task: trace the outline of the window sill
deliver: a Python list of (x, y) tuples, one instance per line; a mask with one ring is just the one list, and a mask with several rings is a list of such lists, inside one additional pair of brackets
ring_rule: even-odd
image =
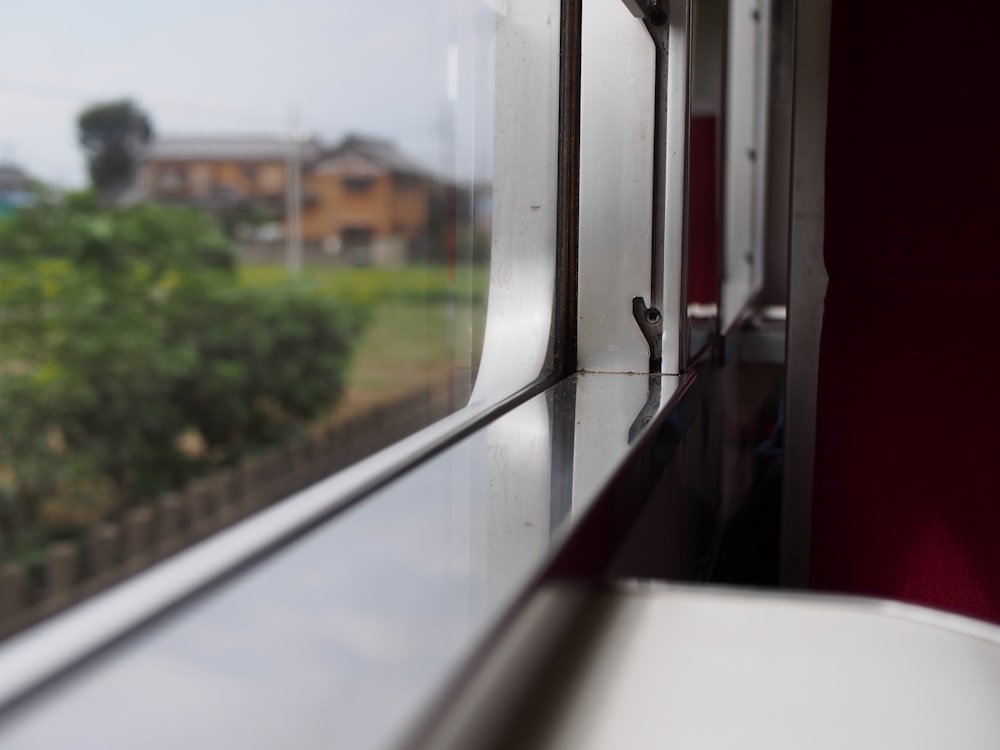
[[(402, 738), (481, 643), (534, 584), (551, 574), (587, 576), (611, 553), (606, 518), (610, 508), (628, 524), (606, 487), (669, 457), (670, 446), (685, 430), (686, 397), (697, 377), (579, 373), (468, 432), (476, 411), (462, 411), (5, 645), (0, 651), (0, 705), (19, 709), (0, 713), (0, 737), (14, 746), (58, 746), (84, 735), (104, 747), (174, 747), (212, 739), (221, 746), (382, 746)], [(84, 666), (71, 678), (59, 676), (74, 664)], [(599, 523), (603, 531), (596, 545), (592, 534)]]

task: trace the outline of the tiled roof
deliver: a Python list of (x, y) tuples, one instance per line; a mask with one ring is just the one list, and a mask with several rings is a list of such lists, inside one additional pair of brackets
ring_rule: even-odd
[(321, 161), (331, 161), (346, 157), (360, 157), (392, 173), (417, 176), (425, 176), (427, 172), (425, 168), (399, 150), (395, 144), (388, 140), (377, 139), (356, 135), (349, 135), (338, 144), (328, 149), (324, 149), (321, 156)]
[[(289, 152), (289, 140), (278, 136), (192, 136), (188, 137), (159, 137), (145, 147), (141, 158), (145, 161), (270, 161), (287, 159)], [(314, 137), (302, 143), (301, 159), (305, 164), (334, 163), (344, 160), (367, 162), (382, 170), (404, 175), (426, 176), (426, 169), (405, 154), (391, 141), (350, 134), (335, 146), (323, 147)]]
[[(142, 158), (146, 161), (195, 161), (199, 160), (220, 161), (270, 161), (287, 159), (289, 152), (289, 139), (276, 136), (189, 136), (187, 137), (159, 137), (144, 148)], [(302, 143), (302, 159), (307, 161), (315, 158), (319, 152), (318, 144), (313, 138)]]

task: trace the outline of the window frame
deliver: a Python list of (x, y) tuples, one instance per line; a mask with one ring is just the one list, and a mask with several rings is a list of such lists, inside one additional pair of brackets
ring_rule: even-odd
[[(572, 301), (576, 289), (568, 283), (556, 283), (557, 274), (573, 274), (577, 230), (575, 193), (578, 177), (577, 113), (579, 70), (578, 31), (572, 27), (579, 17), (578, 0), (553, 0), (570, 19), (571, 27), (551, 22), (546, 3), (535, 0), (504, 0), (497, 12), (510, 19), (514, 10), (532, 17), (535, 26), (507, 24), (507, 62), (498, 59), (499, 75), (509, 74), (510, 106), (497, 106), (497, 129), (506, 132), (505, 171), (494, 179), (529, 182), (548, 197), (543, 200), (526, 191), (506, 191), (521, 207), (506, 235), (494, 233), (487, 319), (483, 355), (471, 399), (464, 408), (132, 578), (0, 644), (0, 712), (23, 696), (94, 654), (111, 647), (128, 634), (253, 565), (261, 559), (375, 492), (575, 371)], [(552, 109), (548, 146), (554, 160), (549, 174), (537, 148), (518, 148), (518, 140), (538, 143), (530, 119), (518, 115), (533, 108)], [(548, 225), (552, 228), (544, 244), (523, 241)], [(520, 351), (519, 363), (512, 367), (508, 352)], [(540, 68), (549, 77), (545, 85), (537, 85)], [(524, 98), (526, 84), (535, 98)], [(537, 38), (538, 29), (546, 30), (547, 38)], [(494, 191), (494, 213), (499, 212)]]
[[(587, 71), (584, 56), (586, 34), (594, 45), (610, 44), (625, 26), (626, 9), (620, 0), (585, 0), (591, 8), (603, 1), (601, 12), (589, 18), (583, 0), (560, 0), (562, 19), (555, 27), (556, 58), (549, 91), (558, 91), (557, 132), (552, 134), (558, 164), (553, 174), (537, 176), (543, 165), (531, 149), (524, 149), (499, 180), (550, 180), (552, 202), (537, 203), (531, 195), (516, 196), (530, 209), (516, 214), (523, 223), (494, 239), (486, 336), (480, 372), (469, 405), (459, 411), (104, 594), (18, 637), (15, 644), (0, 646), (0, 710), (183, 603), (216, 587), (395, 480), (405, 481), (408, 472), (576, 372), (635, 373), (646, 379), (683, 374), (686, 310), (683, 295), (687, 162), (687, 115), (690, 0), (669, 0), (671, 22), (661, 32), (634, 21), (625, 33), (641, 51), (631, 62), (651, 66), (642, 116), (625, 123), (606, 101), (603, 132), (586, 132), (581, 126), (582, 99), (611, 80)], [(596, 215), (580, 216), (621, 200), (621, 171), (603, 184), (603, 192), (580, 195), (592, 186), (595, 159), (607, 163), (600, 151), (610, 142), (621, 149), (619, 162), (647, 172), (624, 198), (647, 204), (624, 219), (610, 216), (616, 233), (629, 243), (631, 264), (607, 264), (607, 248), (591, 234), (582, 238)], [(649, 372), (650, 350), (631, 314), (631, 297), (639, 295), (660, 307), (665, 319), (662, 369)], [(677, 397), (669, 387), (651, 405), (650, 430), (659, 430), (695, 380), (691, 375), (681, 382)], [(618, 334), (628, 340), (626, 357), (607, 356), (609, 344), (595, 344), (593, 321), (611, 315)], [(596, 377), (597, 403), (579, 434), (598, 434), (609, 414), (621, 412), (620, 404), (601, 394), (601, 376)], [(514, 235), (551, 221), (554, 231), (541, 254), (536, 243), (514, 241)], [(510, 117), (505, 130), (531, 142), (532, 134), (516, 133), (518, 107), (497, 106), (498, 117)], [(623, 464), (632, 464), (655, 448), (651, 432), (638, 442)], [(591, 294), (602, 285), (601, 273), (616, 271), (615, 294)], [(517, 5), (540, 13), (538, 0), (506, 0), (505, 9)], [(667, 67), (668, 50), (686, 63)], [(643, 137), (630, 137), (629, 126), (648, 129)], [(664, 139), (662, 150), (653, 147), (656, 133)], [(502, 203), (494, 191), (494, 209), (501, 215)], [(656, 86), (656, 72), (666, 75), (665, 85)], [(510, 351), (523, 354), (512, 364)], [(606, 64), (614, 66), (614, 49)]]

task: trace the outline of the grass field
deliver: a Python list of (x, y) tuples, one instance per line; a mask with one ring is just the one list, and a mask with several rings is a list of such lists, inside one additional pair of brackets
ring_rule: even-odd
[[(337, 298), (367, 311), (366, 320), (353, 349), (342, 398), (317, 418), (316, 424), (325, 424), (341, 415), (363, 411), (431, 382), (440, 382), (440, 378), (457, 367), (476, 367), (480, 355), (485, 307), (486, 270), (480, 269), (451, 281), (446, 269), (438, 267), (409, 267), (401, 268), (306, 268), (300, 281), (314, 294)], [(36, 521), (17, 521), (16, 534), (12, 532), (6, 542), (0, 535), (0, 559), (41, 560), (47, 542), (86, 527), (117, 507), (112, 495), (102, 496), (102, 502), (94, 502), (94, 493), (88, 493), (81, 503), (69, 495), (56, 494), (39, 502)], [(290, 278), (281, 266), (243, 266), (238, 269), (237, 284), (260, 287), (286, 285)], [(44, 264), (46, 295), (58, 299), (67, 265), (62, 260)], [(11, 370), (22, 365), (17, 354), (0, 340), (0, 368)], [(5, 481), (13, 487), (14, 478), (0, 464), (0, 500), (2, 504)], [(0, 283), (0, 298), (9, 298), (14, 295)]]
[[(301, 282), (312, 286), (319, 292), (362, 305), (380, 304), (391, 301), (453, 301), (482, 302), (485, 297), (489, 269), (478, 267), (457, 269), (453, 280), (447, 268), (440, 266), (411, 265), (395, 267), (307, 267), (302, 271)], [(287, 270), (281, 265), (244, 265), (239, 268), (240, 283), (251, 286), (284, 283), (290, 278)]]
[[(359, 408), (413, 387), (459, 364), (477, 364), (481, 349), (488, 269), (478, 268), (458, 273), (452, 282), (446, 268), (435, 266), (407, 266), (395, 268), (305, 268), (301, 281), (313, 287), (318, 294), (330, 295), (367, 308), (371, 316), (356, 347), (347, 381), (347, 390), (339, 409)], [(253, 286), (285, 283), (288, 279), (287, 271), (281, 266), (247, 266), (240, 267), (240, 283)]]
[[(458, 268), (453, 279), (446, 267), (429, 265), (390, 267), (306, 267), (298, 281), (317, 294), (341, 300), (368, 311), (368, 321), (356, 346), (347, 379), (344, 402), (358, 406), (378, 401), (414, 386), (457, 365), (476, 367), (481, 351), (488, 278), (486, 267)], [(238, 268), (238, 283), (253, 287), (284, 285), (290, 280), (287, 270), (282, 265), (243, 265)], [(73, 278), (71, 265), (58, 258), (40, 264), (46, 296), (58, 298), (63, 287)], [(19, 355), (0, 340), (0, 367), (17, 367)], [(0, 298), (9, 299), (16, 297), (16, 289), (12, 286), (20, 277), (0, 280)]]

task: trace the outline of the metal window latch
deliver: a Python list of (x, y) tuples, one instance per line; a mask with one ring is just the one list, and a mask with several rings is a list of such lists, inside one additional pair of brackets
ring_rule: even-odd
[(637, 18), (648, 20), (653, 26), (661, 26), (667, 23), (668, 17), (666, 12), (661, 6), (661, 0), (622, 0), (631, 13)]
[(662, 378), (658, 375), (650, 375), (648, 378), (646, 402), (631, 424), (628, 434), (628, 444), (632, 445), (654, 418), (660, 407), (662, 398)]
[(648, 307), (642, 297), (634, 297), (632, 301), (633, 315), (649, 347), (650, 355), (650, 371), (659, 373), (662, 363), (662, 347), (663, 317), (659, 310), (654, 307)]

